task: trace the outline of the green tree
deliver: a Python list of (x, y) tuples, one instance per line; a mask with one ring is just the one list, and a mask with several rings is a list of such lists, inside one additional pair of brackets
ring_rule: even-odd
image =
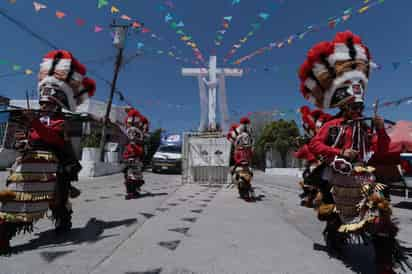
[(262, 134), (256, 143), (255, 152), (256, 150), (256, 156), (259, 157), (258, 161), (264, 161), (265, 153), (265, 148), (270, 145), (279, 152), (281, 159), (282, 163), (282, 167), (286, 167), (286, 158), (289, 151), (296, 148), (296, 138), (300, 136), (299, 130), (295, 121), (288, 121), (281, 119), (282, 120), (275, 121), (265, 126), (263, 130)]

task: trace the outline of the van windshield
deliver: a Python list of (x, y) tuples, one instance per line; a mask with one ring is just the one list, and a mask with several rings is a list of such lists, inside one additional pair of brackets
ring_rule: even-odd
[(181, 153), (181, 147), (177, 146), (160, 146), (158, 150), (159, 152), (168, 153)]

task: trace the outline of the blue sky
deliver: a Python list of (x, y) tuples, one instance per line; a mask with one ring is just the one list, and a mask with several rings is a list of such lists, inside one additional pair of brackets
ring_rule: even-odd
[[(239, 79), (227, 79), (229, 109), (244, 113), (257, 111), (278, 109), (282, 110), (295, 109), (306, 103), (298, 91), (299, 84), (296, 72), (311, 46), (322, 40), (331, 40), (336, 32), (349, 29), (360, 35), (370, 49), (375, 61), (384, 67), (371, 75), (367, 98), (369, 105), (377, 98), (389, 100), (412, 95), (412, 83), (410, 77), (412, 54), (412, 18), (410, 14), (412, 2), (405, 0), (386, 0), (384, 4), (372, 8), (363, 15), (357, 16), (333, 29), (325, 29), (311, 34), (287, 47), (273, 50), (242, 64), (243, 67), (253, 67), (258, 69)], [(232, 7), (231, 0), (172, 0), (174, 7), (173, 12), (184, 21), (186, 31), (192, 35), (205, 57), (213, 53), (216, 31), (221, 29), (222, 16), (233, 16), (231, 25), (224, 37), (223, 44), (217, 50), (220, 65), (233, 44), (248, 33), (261, 11), (272, 15), (254, 35), (235, 55), (234, 60), (270, 43), (300, 31), (310, 24), (326, 24), (329, 17), (341, 14), (346, 8), (362, 6), (362, 0), (241, 0), (239, 5)], [(108, 26), (113, 18), (108, 7), (98, 9), (96, 0), (38, 0), (49, 8), (35, 13), (31, 0), (17, 0), (13, 5), (6, 0), (0, 2), (0, 8), (61, 48), (69, 50), (90, 68), (111, 81), (113, 70), (113, 59), (100, 64), (86, 61), (99, 60), (116, 54), (109, 32), (93, 33), (93, 25)], [(199, 104), (197, 80), (181, 76), (182, 63), (169, 56), (147, 53), (135, 59), (122, 70), (118, 82), (118, 87), (134, 105), (151, 120), (153, 127), (160, 126), (172, 130), (196, 128), (199, 120)], [(118, 7), (122, 13), (141, 21), (154, 33), (162, 37), (162, 41), (151, 39), (149, 34), (132, 34), (128, 37), (126, 55), (131, 55), (136, 51), (138, 42), (144, 43), (145, 47), (167, 51), (174, 46), (181, 56), (193, 59), (192, 51), (180, 39), (164, 20), (164, 14), (158, 9), (164, 0), (108, 0), (109, 4)], [(0, 59), (37, 71), (42, 56), (51, 49), (0, 16), (0, 29), (2, 36)], [(11, 64), (0, 64), (0, 92), (12, 98), (24, 99), (26, 89), (35, 89), (36, 77), (22, 75), (7, 77), (1, 75), (13, 72)], [(403, 104), (398, 107), (382, 108), (380, 113), (391, 120), (410, 119), (412, 105)], [(96, 99), (106, 99), (109, 93), (109, 87), (96, 78), (98, 86)], [(65, 12), (67, 16), (59, 21), (55, 15), (56, 9)], [(82, 27), (77, 26), (74, 21), (81, 17), (87, 24)], [(394, 70), (392, 62), (401, 62), (400, 67)], [(115, 103), (122, 103), (116, 98)]]

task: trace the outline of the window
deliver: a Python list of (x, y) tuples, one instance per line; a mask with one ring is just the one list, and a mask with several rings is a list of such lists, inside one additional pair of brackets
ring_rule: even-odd
[(159, 148), (159, 152), (168, 153), (181, 153), (181, 147), (177, 146), (162, 146)]

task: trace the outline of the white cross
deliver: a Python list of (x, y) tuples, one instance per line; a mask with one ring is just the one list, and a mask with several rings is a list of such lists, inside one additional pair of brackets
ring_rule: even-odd
[[(209, 68), (182, 68), (182, 76), (198, 77), (201, 101), (201, 116), (200, 131), (205, 131), (205, 111), (207, 111), (204, 107), (204, 99), (208, 99), (208, 130), (216, 130), (216, 89), (219, 84), (219, 92), (221, 103), (222, 127), (226, 132), (227, 128), (228, 116), (227, 110), (225, 85), (224, 81), (226, 76), (233, 77), (242, 77), (243, 73), (243, 69), (217, 68), (217, 56), (210, 56), (209, 64)], [(203, 94), (204, 86), (205, 84), (208, 88), (208, 96)], [(207, 75), (209, 79), (206, 80)]]

